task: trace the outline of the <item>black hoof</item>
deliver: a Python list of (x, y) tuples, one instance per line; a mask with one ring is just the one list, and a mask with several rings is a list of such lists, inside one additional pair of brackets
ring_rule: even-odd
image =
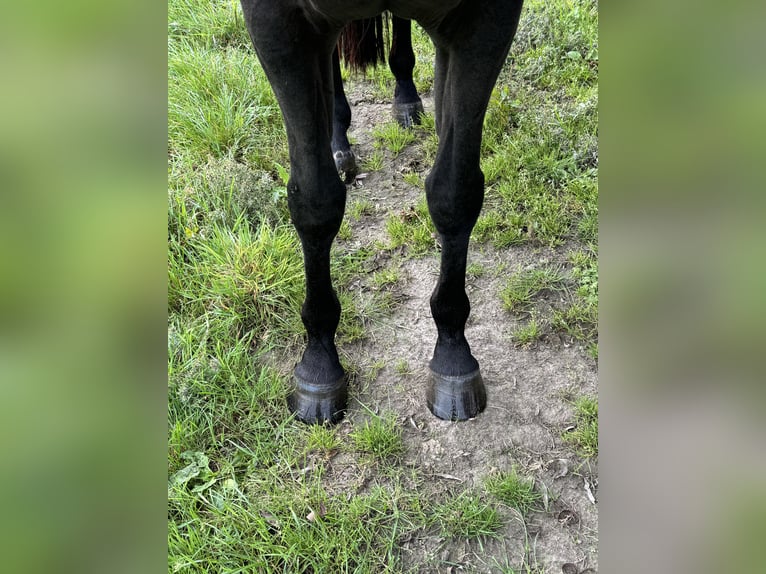
[(353, 182), (357, 174), (357, 167), (355, 157), (353, 152), (349, 150), (350, 151), (337, 151), (333, 155), (337, 171), (345, 176), (345, 183), (349, 184)]
[(345, 377), (341, 377), (338, 381), (329, 385), (320, 385), (304, 381), (294, 376), (296, 387), (287, 399), (289, 409), (300, 421), (310, 424), (337, 423), (345, 416), (347, 403), (347, 383)]
[(402, 104), (394, 103), (393, 108), (393, 115), (396, 121), (404, 128), (408, 128), (421, 123), (421, 115), (425, 112), (421, 101), (416, 102)]
[(428, 409), (437, 417), (444, 420), (458, 421), (474, 418), (486, 408), (486, 392), (479, 369), (464, 376), (447, 376), (438, 374), (431, 370), (426, 394)]

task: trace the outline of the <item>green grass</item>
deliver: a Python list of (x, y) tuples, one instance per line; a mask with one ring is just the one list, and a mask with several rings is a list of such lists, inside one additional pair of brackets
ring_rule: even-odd
[(563, 309), (557, 309), (553, 311), (551, 323), (556, 330), (568, 333), (574, 338), (586, 342), (593, 357), (597, 358), (598, 290), (598, 261), (593, 251), (580, 250), (571, 254), (570, 260), (573, 265), (572, 274), (575, 284), (575, 293), (569, 306)]
[(414, 141), (415, 137), (412, 130), (403, 128), (395, 121), (391, 121), (373, 129), (374, 144), (376, 148), (384, 148), (390, 151), (393, 157), (398, 156), (408, 145)]
[(395, 372), (399, 375), (404, 376), (412, 374), (413, 372), (407, 361), (403, 359), (399, 359), (401, 360), (397, 361), (394, 367)]
[(367, 157), (363, 159), (361, 166), (362, 170), (367, 171), (378, 171), (382, 169), (384, 165), (385, 157), (381, 150), (376, 149)]
[(401, 434), (401, 429), (397, 426), (395, 417), (391, 415), (383, 417), (373, 417), (365, 421), (364, 426), (360, 426), (351, 432), (350, 437), (356, 449), (362, 452), (373, 456), (376, 460), (383, 461), (387, 459), (399, 457), (404, 451), (404, 446)]
[(348, 207), (347, 212), (350, 219), (357, 221), (362, 217), (372, 215), (375, 211), (375, 206), (371, 201), (365, 198), (362, 198), (351, 203)]
[(569, 272), (549, 266), (524, 270), (510, 275), (499, 294), (505, 308), (520, 318), (529, 316), (528, 320), (511, 333), (512, 340), (521, 345), (527, 345), (552, 332), (565, 333), (574, 339), (584, 343), (590, 355), (597, 359), (598, 353), (598, 261), (595, 255), (595, 246), (591, 245), (588, 249), (571, 252), (568, 259), (572, 266)]
[(379, 289), (393, 285), (395, 285), (400, 279), (400, 274), (397, 269), (387, 268), (373, 274), (372, 281), (373, 286)]
[(424, 181), (420, 174), (416, 172), (412, 171), (412, 172), (405, 173), (402, 177), (409, 185), (420, 188), (424, 188)]
[(466, 279), (475, 279), (481, 277), (485, 274), (486, 270), (482, 264), (474, 262), (475, 263), (469, 263), (466, 268)]
[(324, 454), (330, 454), (341, 446), (341, 442), (338, 436), (336, 429), (320, 425), (308, 427), (306, 441), (306, 449), (310, 451), (320, 452)]
[(555, 246), (574, 238), (595, 241), (597, 230), (597, 143), (598, 97), (597, 87), (598, 43), (596, 5), (588, 1), (562, 2), (545, 2), (540, 0), (525, 2), (524, 13), (511, 52), (512, 67), (507, 64), (492, 95), (485, 120), (482, 163), (487, 183), (487, 207), (474, 232), (474, 238), (501, 247), (526, 243)]
[(386, 230), (390, 239), (389, 249), (394, 249), (398, 247), (405, 246), (410, 256), (422, 256), (428, 253), (435, 253), (437, 248), (436, 231), (429, 214), (425, 194), (422, 194), (415, 206), (390, 214), (386, 221)]
[(506, 310), (516, 311), (520, 309), (528, 309), (534, 297), (543, 291), (555, 291), (563, 288), (565, 278), (561, 270), (550, 267), (542, 267), (542, 268), (526, 270), (509, 277), (500, 295)]
[[(289, 369), (275, 369), (275, 355), (294, 365), (305, 336), (299, 312), (304, 295), (302, 254), (288, 214), (285, 186), (291, 168), (280, 110), (251, 46), (238, 2), (229, 0), (170, 0), (168, 7), (168, 568), (172, 572), (401, 572), (401, 541), (428, 533), (467, 538), (499, 535), (503, 520), (494, 503), (506, 504), (525, 489), (501, 474), (487, 481), (485, 495), (466, 489), (442, 499), (417, 486), (431, 479), (404, 464), (404, 432), (391, 415), (351, 421), (351, 429), (303, 426), (292, 419), (284, 403), (290, 387)], [(570, 254), (567, 268), (526, 284), (510, 278), (504, 286), (511, 314), (531, 315), (538, 327), (517, 337), (533, 342), (551, 327), (582, 341), (597, 356), (598, 253), (597, 158), (597, 19), (592, 1), (549, 2), (527, 0), (515, 44), (488, 107), (481, 161), (487, 183), (485, 205), (473, 239), (500, 248), (526, 244), (542, 250), (559, 247)], [(334, 245), (331, 272), (343, 309), (337, 340), (339, 347), (366, 338), (369, 324), (390, 312), (395, 304), (390, 287), (403, 281), (396, 265), (370, 274), (370, 262), (380, 250), (402, 249), (405, 256), (439, 256), (423, 193), (416, 204), (387, 214), (385, 244), (356, 246), (345, 240)], [(378, 148), (361, 163), (365, 171), (379, 170), (406, 147), (423, 167), (402, 177), (420, 190), (438, 146), (433, 113), (427, 113), (413, 130), (403, 130), (391, 121), (373, 133)], [(575, 408), (575, 429), (563, 437), (582, 456), (597, 456), (597, 421), (584, 404)], [(415, 82), (421, 95), (433, 88), (433, 47), (418, 26), (414, 26)], [(369, 198), (351, 202), (339, 239), (358, 238), (356, 224), (377, 211)], [(376, 98), (390, 102), (394, 85), (388, 66), (366, 72)], [(364, 474), (364, 488), (333, 479), (335, 456)], [(568, 298), (561, 307), (539, 310), (541, 298), (552, 293)], [(381, 360), (364, 368), (358, 379), (373, 381), (387, 364)], [(350, 289), (351, 284), (368, 274), (374, 290)], [(473, 264), (468, 271), (474, 280), (494, 271)], [(410, 374), (410, 366), (402, 361), (389, 365), (394, 374)]]
[(565, 442), (572, 445), (578, 455), (584, 458), (590, 458), (598, 455), (598, 404), (597, 399), (590, 397), (584, 396), (577, 399), (574, 404), (575, 416), (575, 428), (562, 435)]
[(543, 328), (534, 315), (526, 324), (515, 329), (511, 334), (511, 339), (516, 343), (520, 345), (528, 345), (535, 341), (539, 340), (543, 335)]
[(505, 504), (519, 511), (522, 517), (526, 517), (529, 512), (535, 509), (539, 509), (542, 495), (534, 490), (534, 482), (532, 478), (520, 476), (514, 468), (508, 472), (492, 474), (485, 481), (485, 489), (493, 496)]
[(337, 235), (337, 239), (343, 241), (347, 241), (351, 239), (353, 234), (352, 229), (347, 219), (344, 219), (341, 224), (340, 228)]
[(437, 525), (444, 536), (469, 538), (476, 537), (495, 537), (502, 526), (502, 521), (497, 509), (485, 501), (477, 494), (468, 491), (464, 491), (454, 497), (435, 506), (430, 519), (431, 523)]

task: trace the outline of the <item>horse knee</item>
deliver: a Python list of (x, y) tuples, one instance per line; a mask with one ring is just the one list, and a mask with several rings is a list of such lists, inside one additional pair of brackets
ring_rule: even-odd
[(307, 243), (322, 242), (327, 239), (332, 240), (339, 231), (345, 210), (346, 188), (335, 170), (331, 169), (329, 174), (322, 178), (310, 179), (305, 183), (293, 178), (288, 182), (287, 191), (288, 206), (293, 224), (304, 242), (305, 247)]
[(438, 232), (443, 235), (470, 233), (478, 218), (483, 203), (484, 193), (484, 176), (478, 165), (474, 170), (434, 169), (426, 179), (425, 185), (429, 211), (433, 222)]

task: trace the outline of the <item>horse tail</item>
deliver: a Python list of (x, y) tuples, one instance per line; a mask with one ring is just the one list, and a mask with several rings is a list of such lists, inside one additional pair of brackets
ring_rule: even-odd
[(368, 67), (377, 65), (385, 62), (386, 38), (385, 38), (390, 18), (386, 16), (384, 25), (384, 18), (382, 14), (372, 18), (355, 20), (346, 25), (340, 35), (338, 42), (339, 54), (347, 66), (354, 72), (364, 72)]

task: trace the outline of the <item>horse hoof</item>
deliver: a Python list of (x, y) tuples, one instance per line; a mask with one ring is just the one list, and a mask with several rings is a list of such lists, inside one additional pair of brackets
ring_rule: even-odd
[(347, 383), (344, 376), (331, 385), (313, 383), (300, 379), (296, 374), (295, 378), (295, 388), (287, 400), (289, 411), (294, 414), (297, 419), (308, 424), (334, 424), (340, 421), (345, 415), (347, 404)]
[(353, 182), (357, 174), (357, 167), (355, 157), (353, 151), (347, 150), (349, 151), (337, 151), (333, 155), (337, 171), (344, 176), (346, 185)]
[(394, 103), (393, 108), (393, 116), (400, 126), (404, 128), (408, 128), (421, 123), (421, 116), (424, 112), (423, 103), (420, 101), (402, 104)]
[(486, 408), (486, 393), (484, 384), (479, 369), (464, 376), (446, 376), (430, 371), (429, 381), (426, 395), (428, 408), (436, 417), (444, 420), (457, 421), (474, 418)]

